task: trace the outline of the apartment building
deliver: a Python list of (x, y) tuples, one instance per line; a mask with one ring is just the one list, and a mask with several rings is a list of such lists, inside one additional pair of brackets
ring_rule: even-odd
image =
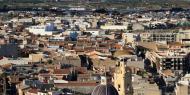
[(174, 52), (172, 51), (173, 47), (169, 46), (170, 45), (156, 43), (152, 43), (146, 42), (148, 43), (139, 43), (138, 45), (142, 47), (140, 48), (145, 48), (147, 50), (145, 54), (145, 59), (146, 57), (149, 61), (150, 59), (151, 64), (156, 66), (157, 70), (157, 71), (161, 71), (169, 69), (172, 70), (184, 70), (184, 69), (186, 65), (185, 65), (186, 63), (185, 58), (188, 52), (183, 52), (182, 53), (183, 49), (181, 49), (177, 52), (178, 51)]
[(177, 36), (177, 40), (178, 42), (182, 42), (184, 44), (189, 45), (190, 43), (190, 30), (188, 29), (179, 29), (179, 32)]
[(175, 94), (178, 95), (190, 95), (190, 74), (186, 74), (185, 76), (181, 78), (181, 80), (176, 83)]
[(162, 43), (175, 42), (177, 39), (177, 33), (178, 35), (177, 31), (173, 30), (163, 30), (165, 31), (161, 30), (156, 30), (152, 31), (148, 31), (140, 34), (143, 41), (146, 41), (153, 42), (151, 41), (156, 42)]

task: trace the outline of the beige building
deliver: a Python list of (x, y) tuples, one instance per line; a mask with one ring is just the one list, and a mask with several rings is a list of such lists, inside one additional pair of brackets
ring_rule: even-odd
[(137, 75), (133, 75), (132, 79), (133, 87), (134, 92), (133, 95), (161, 95), (161, 92), (158, 87), (157, 84), (150, 84), (149, 81), (142, 79), (142, 77)]
[[(187, 56), (188, 50), (181, 47), (180, 49), (178, 46), (179, 45), (170, 46), (166, 44), (163, 44), (151, 42), (144, 42), (142, 43), (138, 43), (138, 47), (143, 48), (145, 50), (146, 50), (145, 56), (151, 63), (151, 65), (156, 67), (158, 71), (167, 70), (165, 69), (178, 70), (182, 70), (184, 69), (185, 59), (186, 54)], [(177, 49), (179, 50), (176, 50)]]
[(125, 44), (130, 44), (128, 43), (133, 44), (136, 42), (136, 36), (139, 34), (131, 33), (123, 33), (122, 35), (123, 41), (124, 39)]
[(32, 62), (38, 62), (42, 61), (44, 57), (43, 54), (31, 54), (30, 53), (29, 58), (31, 61)]
[(144, 30), (144, 26), (142, 24), (138, 23), (134, 23), (132, 27), (133, 30)]
[(176, 95), (190, 95), (190, 89), (189, 82), (185, 83), (180, 82), (178, 83), (177, 83), (175, 91), (176, 93)]
[(177, 36), (177, 40), (178, 42), (182, 42), (184, 44), (190, 44), (190, 29), (180, 29), (178, 35)]
[(176, 95), (190, 95), (190, 84), (189, 86), (190, 82), (190, 74), (186, 74), (185, 76), (181, 78), (181, 79), (177, 84), (176, 82), (176, 86), (175, 91)]

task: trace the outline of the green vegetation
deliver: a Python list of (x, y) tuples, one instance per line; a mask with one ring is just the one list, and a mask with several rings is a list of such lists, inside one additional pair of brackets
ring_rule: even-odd
[(181, 22), (177, 23), (177, 26), (182, 27), (189, 27), (190, 26), (190, 22), (188, 21), (184, 22)]

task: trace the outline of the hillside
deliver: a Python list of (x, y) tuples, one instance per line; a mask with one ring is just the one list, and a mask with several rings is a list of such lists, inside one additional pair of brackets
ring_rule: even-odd
[[(22, 8), (35, 7), (64, 7), (75, 6), (79, 6), (91, 8), (95, 8), (99, 7), (104, 8), (123, 8), (121, 9), (130, 8), (136, 8), (153, 9), (170, 8), (180, 7), (185, 8), (190, 8), (190, 0), (105, 0), (105, 2), (99, 3), (89, 3), (91, 4), (84, 2), (77, 3), (75, 2), (45, 2), (48, 0), (3, 0), (2, 2), (1, 0), (0, 8), (7, 7), (7, 6), (11, 8), (14, 7)], [(75, 1), (77, 0), (73, 0)]]

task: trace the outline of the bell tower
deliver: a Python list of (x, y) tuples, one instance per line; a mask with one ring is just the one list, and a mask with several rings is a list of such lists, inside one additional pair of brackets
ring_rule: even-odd
[(126, 62), (122, 61), (118, 61), (116, 67), (114, 75), (114, 85), (117, 90), (119, 94), (120, 95), (132, 95), (133, 91), (132, 86), (132, 74), (131, 69), (126, 66)]

